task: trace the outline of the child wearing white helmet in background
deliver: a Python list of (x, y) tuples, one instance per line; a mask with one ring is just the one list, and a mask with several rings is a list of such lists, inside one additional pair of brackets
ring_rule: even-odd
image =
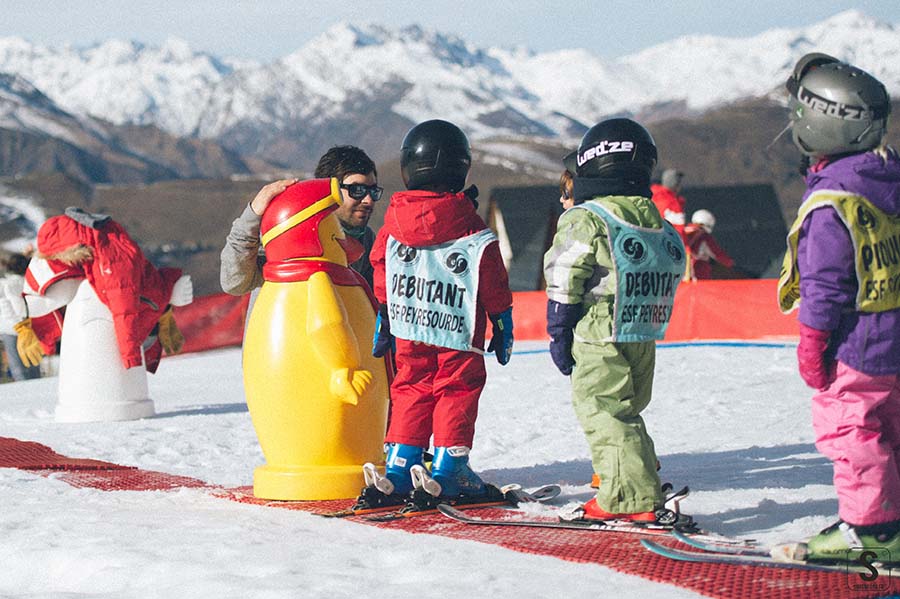
[(716, 223), (713, 213), (705, 209), (700, 209), (693, 213), (690, 224), (686, 225), (684, 231), (687, 245), (690, 251), (691, 263), (691, 278), (695, 280), (712, 279), (712, 261), (716, 262), (727, 268), (733, 268), (734, 261), (717, 242), (712, 234)]

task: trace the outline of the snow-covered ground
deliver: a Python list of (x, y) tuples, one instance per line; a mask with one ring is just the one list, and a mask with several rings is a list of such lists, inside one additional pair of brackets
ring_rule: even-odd
[[(612, 571), (604, 567), (518, 553), (499, 547), (320, 518), (306, 513), (228, 502), (193, 488), (170, 492), (110, 492), (78, 488), (24, 471), (0, 468), (0, 597), (234, 598), (327, 597), (568, 597), (697, 597), (691, 592)], [(797, 374), (793, 346), (696, 345), (659, 348), (653, 401), (645, 415), (662, 463), (662, 479), (691, 486), (693, 493), (681, 506), (709, 530), (771, 541), (810, 536), (833, 520), (837, 510), (829, 462), (814, 451), (807, 390)], [(166, 359), (149, 383), (158, 414), (151, 419), (120, 423), (58, 424), (53, 421), (57, 380), (52, 378), (0, 386), (0, 435), (44, 443), (64, 455), (105, 460), (232, 486), (251, 485), (253, 469), (263, 461), (243, 396), (239, 350), (233, 349)], [(486, 479), (499, 483), (520, 482), (527, 486), (558, 482), (564, 485), (561, 504), (588, 500), (591, 469), (586, 444), (570, 406), (570, 382), (555, 370), (543, 343), (518, 343), (511, 364), (503, 368), (488, 356), (488, 383), (482, 398), (472, 463)]]

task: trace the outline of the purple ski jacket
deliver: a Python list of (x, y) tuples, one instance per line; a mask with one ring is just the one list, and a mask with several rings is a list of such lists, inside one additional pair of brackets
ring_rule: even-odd
[[(843, 363), (863, 373), (879, 376), (900, 374), (900, 309), (876, 313), (863, 313), (855, 309), (858, 284), (854, 266), (854, 251), (849, 232), (835, 210), (827, 206), (812, 211), (806, 218), (800, 231), (797, 251), (801, 298), (798, 317), (801, 323), (820, 330), (831, 331), (830, 353)], [(844, 190), (865, 197), (886, 214), (900, 215), (900, 160), (892, 150), (886, 162), (874, 152), (850, 155), (810, 170), (807, 175), (807, 191), (803, 199), (818, 190)]]

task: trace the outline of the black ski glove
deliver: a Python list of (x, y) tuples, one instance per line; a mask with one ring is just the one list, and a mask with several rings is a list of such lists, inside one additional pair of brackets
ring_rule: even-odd
[(561, 373), (565, 375), (570, 375), (575, 364), (572, 354), (572, 349), (575, 326), (582, 316), (582, 304), (564, 304), (548, 299), (547, 314), (547, 331), (551, 338), (550, 347), (551, 358)]
[(502, 365), (506, 365), (509, 361), (512, 354), (514, 341), (513, 334), (512, 308), (511, 307), (498, 314), (490, 316), (492, 324), (492, 338), (488, 347), (488, 352), (495, 352), (498, 362)]

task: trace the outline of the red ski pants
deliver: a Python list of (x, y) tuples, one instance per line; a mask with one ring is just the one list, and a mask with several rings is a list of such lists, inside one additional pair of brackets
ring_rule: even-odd
[(391, 385), (391, 419), (385, 442), (406, 444), (426, 448), (433, 433), (435, 447), (465, 446), (472, 447), (479, 398), (487, 379), (483, 354), (447, 349), (396, 338), (396, 358), (397, 372)]

